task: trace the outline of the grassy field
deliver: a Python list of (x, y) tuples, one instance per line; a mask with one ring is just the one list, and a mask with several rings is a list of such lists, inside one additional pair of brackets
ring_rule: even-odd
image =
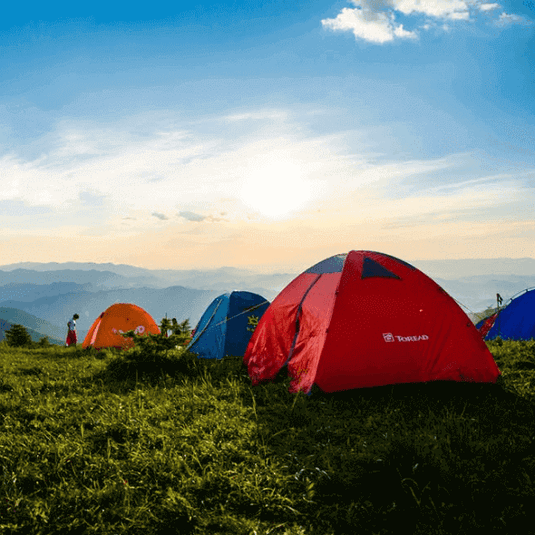
[(145, 360), (142, 355), (84, 351), (71, 348), (14, 349), (0, 343), (0, 534), (171, 534), (400, 534), (526, 534), (535, 532), (535, 342), (494, 342), (489, 345), (504, 376), (499, 385), (440, 383), (392, 386), (335, 394), (289, 395), (287, 379), (253, 388), (239, 359), (209, 362), (176, 352)]

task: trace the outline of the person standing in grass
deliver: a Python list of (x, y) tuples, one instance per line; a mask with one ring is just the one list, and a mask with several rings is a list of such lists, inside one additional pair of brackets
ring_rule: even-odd
[(65, 346), (68, 347), (72, 345), (76, 346), (77, 342), (76, 321), (79, 317), (79, 314), (74, 314), (71, 320), (69, 320), (67, 324), (68, 328), (68, 331)]

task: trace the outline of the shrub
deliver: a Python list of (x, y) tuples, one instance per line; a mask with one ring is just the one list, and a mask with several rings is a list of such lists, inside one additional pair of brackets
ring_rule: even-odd
[(39, 339), (38, 346), (41, 348), (47, 348), (51, 346), (50, 340), (49, 340), (48, 336), (44, 336)]
[(175, 349), (176, 347), (185, 345), (187, 340), (191, 337), (191, 330), (188, 318), (179, 324), (174, 317), (171, 321), (167, 318), (162, 318), (160, 325), (160, 334), (148, 334), (140, 335), (131, 330), (122, 334), (123, 337), (134, 339), (135, 346), (130, 355), (135, 357), (136, 360), (143, 360), (145, 361), (158, 360), (163, 356), (167, 357), (169, 350)]
[(30, 335), (24, 326), (19, 324), (13, 324), (9, 330), (5, 332), (5, 336), (7, 344), (12, 347), (28, 347), (32, 345), (32, 340)]

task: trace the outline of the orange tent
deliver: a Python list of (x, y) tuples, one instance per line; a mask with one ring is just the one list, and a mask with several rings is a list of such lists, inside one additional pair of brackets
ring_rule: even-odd
[(130, 338), (124, 338), (120, 333), (133, 330), (138, 334), (159, 334), (161, 331), (151, 316), (143, 309), (133, 304), (118, 303), (111, 306), (107, 309), (95, 320), (86, 336), (82, 345), (83, 348), (92, 347), (98, 349), (108, 347), (127, 349), (134, 346), (134, 341)]

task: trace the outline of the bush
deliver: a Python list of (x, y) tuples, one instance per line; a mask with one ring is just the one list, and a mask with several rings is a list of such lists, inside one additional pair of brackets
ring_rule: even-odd
[(168, 357), (168, 352), (180, 346), (184, 346), (191, 337), (191, 331), (188, 318), (179, 324), (175, 318), (171, 320), (164, 318), (161, 321), (159, 334), (147, 334), (139, 335), (132, 330), (123, 333), (122, 336), (126, 338), (133, 338), (136, 347), (128, 353), (130, 357), (140, 361), (158, 361), (164, 358)]
[(102, 377), (112, 381), (137, 379), (142, 376), (146, 378), (153, 377), (160, 378), (165, 375), (173, 376), (177, 374), (189, 374), (197, 366), (198, 358), (184, 349), (191, 336), (189, 320), (178, 323), (174, 318), (170, 320), (165, 318), (161, 321), (159, 334), (147, 334), (139, 335), (132, 330), (122, 333), (123, 337), (133, 339), (135, 346), (125, 351), (110, 352), (110, 358)]
[(12, 347), (28, 347), (32, 345), (32, 340), (30, 335), (24, 326), (19, 324), (13, 324), (9, 330), (5, 332), (5, 336), (7, 344)]
[(41, 348), (47, 348), (51, 346), (50, 340), (49, 340), (48, 336), (44, 336), (39, 339), (38, 346)]

